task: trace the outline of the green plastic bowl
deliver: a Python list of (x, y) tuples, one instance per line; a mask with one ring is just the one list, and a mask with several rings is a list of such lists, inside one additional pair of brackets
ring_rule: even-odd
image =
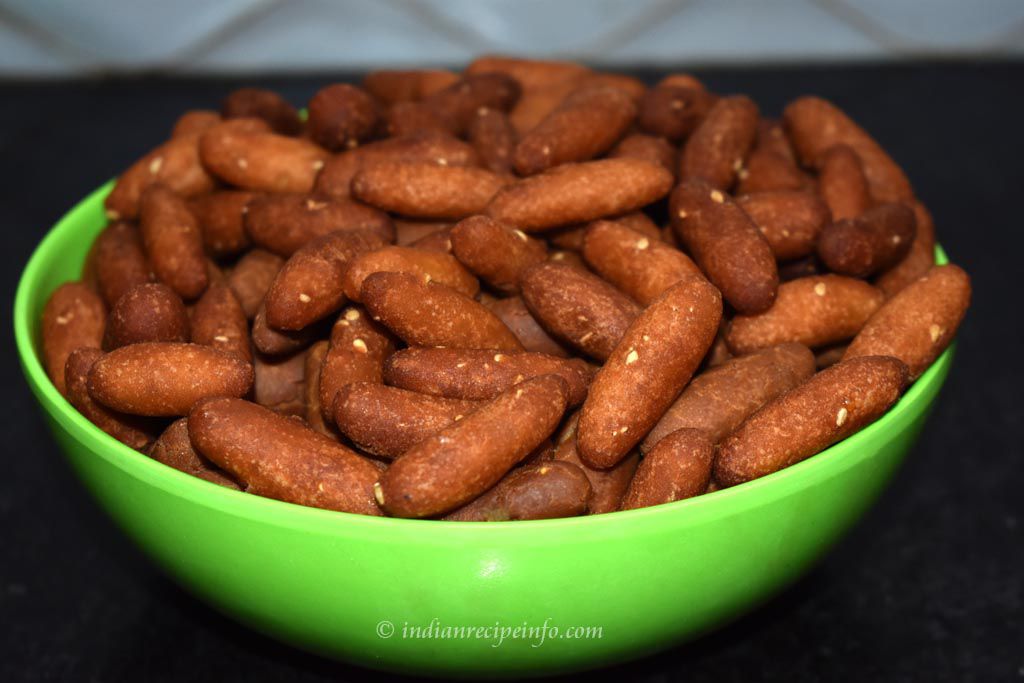
[(63, 452), (97, 500), (134, 541), (189, 590), (247, 625), (302, 648), (369, 667), (411, 673), (452, 676), (548, 674), (595, 667), (643, 656), (693, 638), (746, 612), (803, 574), (869, 506), (915, 441), (950, 367), (953, 350), (947, 350), (884, 418), (827, 451), (783, 471), (743, 485), (669, 505), (591, 517), (530, 522), (474, 523), (405, 520), (353, 515), (303, 507), (225, 489), (171, 469), (115, 441), (78, 414), (53, 387), (39, 361), (39, 317), (47, 297), (61, 282), (78, 277), (89, 245), (105, 223), (101, 204), (110, 184), (83, 200), (46, 236), (29, 261), (18, 288), (14, 310), (16, 339), (23, 370)]

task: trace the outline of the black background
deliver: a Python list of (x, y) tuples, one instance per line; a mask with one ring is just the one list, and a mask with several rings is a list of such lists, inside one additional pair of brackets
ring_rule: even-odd
[[(884, 496), (844, 541), (809, 575), (760, 610), (699, 641), (610, 671), (616, 679), (722, 681), (763, 679), (937, 681), (1024, 680), (1021, 573), (1024, 569), (1024, 496), (1021, 278), (1024, 135), (1024, 64), (962, 64), (714, 70), (699, 73), (716, 92), (749, 92), (770, 116), (796, 95), (813, 92), (834, 100), (870, 130), (906, 169), (919, 195), (935, 214), (939, 238), (951, 256), (974, 277), (974, 304), (962, 328), (953, 371), (921, 440)], [(9, 323), (15, 283), (31, 251), (53, 223), (77, 201), (165, 137), (177, 114), (188, 108), (214, 108), (231, 88), (260, 81), (154, 79), (0, 84), (0, 223), (4, 318), (2, 381), (7, 395), (0, 413), (5, 454), (0, 455), (0, 675), (1, 681), (244, 680), (320, 681), (387, 678), (293, 650), (240, 627), (197, 601), (168, 580), (116, 531), (69, 473), (19, 372)], [(299, 104), (333, 77), (262, 80)]]

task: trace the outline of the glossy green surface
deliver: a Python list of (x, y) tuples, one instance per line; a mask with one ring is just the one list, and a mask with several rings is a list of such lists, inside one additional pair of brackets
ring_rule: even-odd
[[(36, 250), (20, 282), (15, 307), (16, 341), (27, 380), (49, 419), (55, 438), (84, 483), (119, 525), (172, 576), (196, 594), (245, 623), (298, 646), (375, 668), (450, 676), (539, 674), (586, 668), (637, 657), (689, 639), (748, 610), (800, 576), (869, 506), (913, 443), (948, 372), (953, 352), (948, 350), (883, 419), (823, 453), (782, 472), (734, 488), (666, 506), (578, 519), (501, 523), (453, 523), (365, 517), (301, 507), (225, 489), (173, 470), (119, 444), (81, 417), (52, 387), (37, 358), (39, 315), (49, 293), (63, 281), (77, 277), (89, 244), (103, 225), (102, 199), (109, 185), (90, 196), (63, 219)], [(537, 633), (518, 638), (479, 631), (460, 638), (402, 637), (406, 625), (430, 630), (432, 622), (443, 636), (445, 627), (543, 627), (600, 627), (600, 638), (569, 638)]]

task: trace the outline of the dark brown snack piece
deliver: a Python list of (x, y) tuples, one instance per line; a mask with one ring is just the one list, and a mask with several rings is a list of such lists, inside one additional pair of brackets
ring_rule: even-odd
[(615, 87), (599, 86), (588, 86), (576, 90), (520, 140), (513, 153), (513, 164), (520, 175), (532, 175), (564, 163), (585, 161), (596, 157), (610, 149), (623, 135), (636, 116), (636, 106), (627, 93)]
[(312, 241), (293, 254), (277, 274), (266, 295), (264, 303), (267, 324), (277, 330), (298, 331), (339, 310), (345, 301), (344, 276), (349, 265), (362, 255), (384, 247), (384, 240), (374, 233), (362, 231), (350, 232), (342, 231), (328, 234)]
[(644, 453), (650, 452), (659, 441), (681, 428), (698, 429), (705, 433), (712, 444), (717, 444), (761, 406), (809, 378), (815, 371), (815, 358), (806, 346), (794, 343), (787, 343), (728, 360), (697, 375), (646, 436), (640, 447)]
[(542, 353), (559, 357), (568, 357), (570, 352), (550, 336), (531, 314), (521, 297), (516, 296), (496, 300), (485, 305), (516, 335), (526, 351)]
[(253, 384), (253, 367), (232, 354), (196, 344), (159, 342), (134, 344), (114, 350), (96, 361), (89, 375), (88, 384), (90, 395), (98, 402), (117, 411), (144, 416), (184, 416), (199, 399), (215, 396), (244, 396)]
[(204, 246), (210, 254), (216, 257), (228, 256), (240, 253), (249, 247), (250, 242), (244, 226), (244, 218), (249, 202), (257, 196), (253, 193), (242, 191), (222, 190), (190, 199), (187, 205), (194, 215), (199, 226)]
[(542, 241), (529, 237), (523, 232), (486, 216), (473, 216), (458, 223), (451, 231), (450, 238), (454, 255), (463, 264), (497, 290), (507, 293), (517, 293), (520, 288), (520, 281), (525, 270), (531, 266), (546, 260), (547, 251)]
[(422, 251), (436, 252), (447, 254), (452, 254), (452, 247), (450, 237), (451, 228), (448, 227), (424, 236), (412, 242), (409, 246)]
[(171, 132), (171, 138), (182, 137), (196, 136), (211, 127), (221, 122), (222, 118), (218, 112), (211, 110), (189, 110), (180, 116), (175, 123)]
[(311, 325), (296, 331), (279, 330), (268, 325), (266, 318), (265, 306), (261, 303), (252, 321), (251, 334), (253, 345), (259, 352), (269, 355), (283, 355), (295, 352), (307, 347), (320, 337), (324, 331), (322, 324)]
[(346, 385), (355, 382), (382, 382), (384, 362), (396, 351), (394, 341), (381, 326), (372, 321), (365, 311), (355, 306), (349, 306), (340, 315), (331, 330), (329, 347), (320, 370), (320, 402), (326, 418), (331, 416), (336, 394)]
[(222, 398), (202, 401), (188, 415), (188, 429), (191, 440), (198, 451), (236, 478), (249, 493), (308, 506), (371, 515), (382, 514), (374, 500), (373, 487), (380, 471), (374, 464), (333, 440), (308, 428), (301, 421), (281, 416), (265, 408), (241, 399)]
[(165, 429), (149, 450), (148, 455), (159, 462), (175, 469), (208, 481), (237, 490), (241, 488), (229, 475), (195, 450), (191, 443), (188, 433), (187, 418), (180, 418)]
[(603, 278), (644, 306), (650, 303), (671, 286), (682, 279), (692, 276), (702, 276), (701, 271), (686, 254), (672, 247), (613, 221), (596, 221), (587, 227), (582, 254), (588, 265)]
[(392, 104), (405, 101), (419, 101), (449, 86), (459, 80), (459, 76), (451, 71), (440, 69), (418, 69), (416, 70), (379, 70), (370, 72), (364, 77), (362, 85), (365, 90), (385, 104)]
[(479, 156), (483, 167), (497, 174), (508, 174), (512, 172), (512, 157), (519, 138), (506, 113), (500, 110), (483, 107), (478, 109), (470, 124), (468, 131), (468, 139)]
[(158, 279), (170, 287), (185, 300), (196, 299), (205, 289), (209, 282), (207, 264), (201, 235), (195, 218), (183, 201), (169, 189), (161, 185), (153, 185), (145, 191), (140, 202), (140, 234), (148, 258)]
[(49, 377), (59, 392), (65, 396), (65, 366), (68, 356), (75, 350), (82, 347), (99, 349), (102, 345), (106, 321), (106, 310), (102, 300), (93, 290), (80, 282), (69, 282), (60, 286), (51, 294), (44, 307), (42, 315), (42, 332), (41, 336), (43, 363)]
[(550, 519), (571, 517), (587, 514), (587, 502), (591, 495), (590, 483), (580, 468), (568, 462), (545, 461), (530, 464), (514, 469), (486, 493), (443, 517), (447, 521), (505, 521)]
[(726, 193), (699, 179), (692, 179), (681, 182), (673, 192), (670, 199), (670, 216), (675, 234), (684, 244), (695, 261), (713, 284), (720, 289), (724, 298), (739, 312), (750, 314), (767, 310), (774, 302), (778, 285), (778, 276), (775, 258), (769, 243), (750, 218)]
[(736, 202), (747, 214), (765, 237), (777, 259), (781, 261), (798, 259), (813, 253), (818, 236), (830, 220), (829, 207), (819, 198), (809, 191), (773, 190), (739, 196)]
[(718, 290), (704, 279), (694, 277), (677, 283), (645, 309), (627, 331), (593, 381), (580, 415), (577, 438), (580, 457), (590, 466), (608, 468), (620, 462), (659, 420), (691, 378), (717, 334), (722, 313), (722, 300)]
[(326, 86), (318, 91), (309, 101), (308, 110), (307, 129), (311, 138), (325, 149), (336, 151), (354, 147), (372, 135), (377, 127), (379, 114), (378, 106), (371, 96), (359, 87), (343, 83), (339, 83)]
[(670, 173), (675, 174), (677, 167), (677, 149), (664, 138), (636, 133), (622, 138), (608, 154), (608, 158), (635, 158), (659, 165)]
[(921, 202), (914, 200), (911, 204), (916, 218), (916, 233), (910, 249), (904, 258), (888, 269), (879, 274), (875, 283), (889, 298), (927, 273), (935, 264), (935, 230), (932, 215)]
[(851, 343), (844, 356), (844, 360), (865, 356), (886, 355), (901, 359), (907, 366), (912, 380), (920, 376), (952, 341), (970, 303), (971, 285), (969, 276), (957, 265), (947, 264), (933, 267), (926, 275), (901, 290), (884, 304), (871, 318)]
[(469, 349), (414, 347), (395, 352), (384, 365), (384, 381), (390, 385), (426, 394), (469, 400), (489, 400), (525, 379), (546, 375), (557, 375), (565, 381), (567, 390), (566, 399), (570, 406), (582, 403), (594, 371), (582, 359), (567, 359), (531, 352), (507, 353)]
[(856, 218), (872, 206), (872, 201), (869, 186), (860, 159), (855, 151), (847, 145), (836, 145), (825, 152), (820, 166), (818, 180), (818, 190), (830, 210), (833, 221)]
[(321, 340), (310, 346), (304, 357), (304, 378), (303, 385), (304, 407), (304, 419), (309, 426), (316, 431), (332, 438), (337, 438), (337, 432), (333, 426), (333, 420), (329, 421), (326, 416), (330, 415), (331, 409), (322, 405), (320, 400), (321, 370), (330, 343), (326, 340)]
[(159, 283), (146, 283), (131, 288), (111, 307), (105, 330), (103, 347), (107, 350), (142, 342), (187, 342), (190, 338), (190, 325), (188, 313), (182, 300), (171, 288)]
[(256, 88), (240, 88), (229, 94), (222, 103), (221, 114), (224, 119), (247, 118), (256, 118), (265, 121), (274, 132), (284, 135), (293, 136), (298, 135), (302, 129), (302, 123), (296, 109), (277, 93), (269, 90)]
[(122, 413), (111, 410), (93, 400), (88, 391), (88, 375), (96, 361), (104, 355), (100, 349), (83, 347), (75, 350), (67, 358), (62, 380), (65, 387), (68, 400), (84, 417), (106, 433), (122, 443), (134, 449), (142, 451), (152, 442), (158, 429), (152, 420)]
[(373, 206), (392, 212), (411, 217), (435, 219), (460, 219), (475, 214), (482, 213), (496, 193), (510, 182), (508, 178), (480, 168), (449, 166), (426, 162), (380, 162), (362, 168), (352, 179), (351, 190), (353, 196)]
[(559, 435), (559, 440), (554, 456), (555, 461), (571, 463), (581, 469), (590, 483), (591, 493), (587, 501), (588, 514), (602, 514), (618, 510), (624, 495), (631, 482), (639, 462), (639, 452), (635, 451), (610, 469), (596, 469), (589, 466), (579, 458), (576, 440), (576, 433), (578, 418), (578, 412), (568, 420), (568, 424)]
[(253, 249), (245, 254), (236, 264), (227, 279), (227, 283), (240, 304), (247, 318), (254, 318), (262, 303), (267, 291), (284, 263), (282, 258), (270, 252), (259, 249)]
[(914, 197), (909, 181), (903, 171), (871, 136), (833, 104), (819, 97), (805, 96), (795, 100), (786, 107), (783, 116), (786, 131), (803, 165), (819, 168), (827, 151), (837, 145), (847, 145), (857, 153), (868, 181), (873, 199), (880, 202), (908, 201)]
[(841, 362), (818, 373), (800, 385), (765, 405), (747, 420), (721, 444), (715, 463), (714, 478), (720, 485), (731, 486), (767, 475), (806, 459), (863, 428), (885, 413), (898, 399), (907, 383), (907, 368), (900, 360), (885, 356), (867, 356)]
[(251, 362), (252, 358), (248, 321), (240, 303), (228, 284), (222, 282), (211, 284), (193, 308), (191, 318), (191, 339), (193, 343), (205, 345), (234, 354), (245, 361)]
[(653, 135), (660, 136), (674, 143), (678, 143), (688, 137), (700, 124), (709, 112), (713, 103), (713, 98), (702, 88), (691, 88), (667, 85), (660, 85), (647, 91), (641, 100), (639, 110), (638, 123), (641, 129)]
[(627, 510), (664, 504), (700, 495), (705, 492), (710, 481), (714, 454), (714, 446), (705, 433), (699, 430), (683, 428), (672, 432), (660, 440), (641, 462), (619, 509)]
[(490, 108), (508, 112), (518, 99), (522, 89), (515, 79), (500, 73), (465, 74), (460, 80), (424, 99), (423, 103), (433, 111), (440, 121), (444, 122), (454, 135), (461, 135), (465, 133), (479, 108)]
[(376, 492), (378, 502), (392, 515), (403, 517), (424, 517), (446, 513), (468, 502), (488, 490), (550, 435), (558, 425), (566, 406), (564, 380), (556, 376), (542, 376), (525, 381), (511, 388), (464, 418), (414, 446), (388, 468), (381, 477)]
[(841, 361), (848, 347), (848, 344), (839, 344), (826, 347), (820, 350), (815, 353), (815, 364), (818, 370), (821, 370), (831, 366)]
[(451, 221), (440, 221), (405, 219), (399, 218), (394, 220), (396, 235), (395, 243), (400, 246), (411, 246), (418, 241), (439, 232), (448, 230), (456, 224)]
[(361, 286), (366, 277), (375, 272), (403, 272), (447, 286), (469, 297), (475, 297), (480, 288), (477, 279), (452, 256), (446, 253), (410, 247), (394, 246), (385, 246), (379, 249), (360, 255), (346, 267), (343, 277), (344, 292), (349, 299), (359, 302)]
[(109, 225), (95, 240), (92, 251), (92, 262), (98, 289), (108, 306), (112, 306), (129, 289), (139, 284), (153, 281), (154, 277), (151, 267), (147, 260), (139, 232), (135, 225), (127, 222), (119, 221)]
[(591, 356), (600, 360), (606, 359), (640, 312), (640, 307), (614, 287), (598, 277), (575, 267), (559, 263), (548, 262), (531, 267), (525, 272), (522, 281), (522, 296), (531, 313), (550, 334)]
[(333, 418), (340, 431), (366, 452), (382, 458), (397, 458), (413, 446), (468, 415), (482, 404), (478, 402), (433, 396), (373, 382), (353, 382), (340, 387), (334, 402)]
[(916, 232), (916, 218), (913, 210), (905, 203), (880, 204), (866, 211), (856, 218), (843, 220), (830, 224), (822, 231), (817, 244), (817, 254), (826, 267), (835, 272), (856, 277), (866, 277), (893, 266), (904, 258), (911, 248)]
[(283, 356), (268, 356), (258, 353), (253, 358), (254, 379), (252, 397), (254, 402), (279, 414), (302, 417), (305, 413), (305, 351), (300, 351), (291, 355)]
[(560, 165), (543, 173), (520, 180), (507, 186), (495, 195), (485, 210), (488, 216), (515, 226), (526, 232), (534, 232), (626, 213), (640, 208), (666, 195), (671, 188), (674, 179), (671, 173), (657, 165), (643, 160), (628, 158), (618, 158)]
[(377, 272), (364, 279), (361, 294), (362, 301), (375, 320), (379, 320), (399, 337), (411, 345), (520, 351), (522, 346), (511, 331), (495, 316), (482, 305), (448, 287), (405, 273)]
[(755, 140), (759, 116), (757, 105), (744, 95), (721, 98), (707, 113), (703, 120), (687, 141), (681, 152), (679, 177), (684, 180), (701, 179), (713, 188), (726, 191), (732, 187)]
[(737, 173), (738, 182), (736, 188), (736, 194), (747, 194), (756, 192), (805, 189), (813, 182), (796, 164), (792, 159), (769, 149), (755, 147), (748, 156), (743, 166)]
[(813, 348), (821, 347), (848, 340), (858, 333), (868, 320), (882, 305), (884, 296), (880, 290), (861, 280), (832, 274), (795, 279), (780, 285), (778, 297), (772, 307), (761, 313), (753, 315), (738, 315), (732, 320), (726, 339), (731, 351), (742, 354), (788, 342), (797, 342)]
[(291, 255), (314, 239), (336, 232), (371, 232), (387, 242), (394, 242), (394, 226), (386, 214), (374, 208), (350, 199), (337, 199), (301, 194), (278, 194), (257, 198), (249, 204), (245, 217), (245, 230), (256, 245), (284, 257)]

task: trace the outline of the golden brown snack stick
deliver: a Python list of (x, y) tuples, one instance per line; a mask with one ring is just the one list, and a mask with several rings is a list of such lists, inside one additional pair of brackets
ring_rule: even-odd
[(934, 267), (923, 277), (901, 290), (884, 304), (871, 318), (851, 343), (844, 356), (844, 361), (862, 356), (886, 355), (901, 359), (907, 366), (912, 380), (920, 376), (952, 341), (970, 303), (971, 285), (969, 276), (957, 265), (947, 264)]
[(209, 282), (207, 263), (202, 240), (196, 220), (184, 202), (169, 189), (161, 185), (152, 185), (144, 193), (140, 202), (140, 233), (145, 251), (158, 279), (169, 286), (185, 300), (196, 299), (205, 289)]
[(334, 402), (333, 418), (340, 431), (366, 452), (382, 458), (397, 458), (413, 446), (468, 415), (480, 406), (480, 402), (432, 396), (374, 382), (353, 382), (340, 387)]
[(663, 138), (643, 134), (635, 133), (622, 138), (608, 153), (608, 158), (635, 158), (659, 165), (674, 176), (678, 165), (677, 160), (677, 150), (673, 145)]
[(200, 134), (207, 129), (221, 122), (222, 118), (218, 112), (211, 110), (189, 110), (180, 116), (175, 123), (172, 129), (171, 138), (194, 136)]
[(601, 514), (617, 511), (636, 470), (639, 460), (639, 452), (635, 451), (610, 469), (597, 469), (590, 467), (579, 458), (576, 437), (578, 418), (578, 412), (569, 419), (565, 428), (559, 436), (559, 442), (553, 458), (557, 461), (571, 463), (581, 469), (590, 483), (591, 493), (587, 501), (588, 514)]
[(736, 188), (736, 194), (745, 194), (768, 191), (789, 190), (798, 190), (807, 188), (812, 182), (806, 174), (798, 168), (794, 161), (774, 151), (756, 146), (748, 156), (743, 167), (737, 173), (738, 182)]
[(575, 251), (563, 250), (557, 250), (549, 252), (549, 261), (555, 263), (576, 268), (584, 273), (590, 274), (590, 272), (579, 253)]
[(542, 376), (525, 381), (511, 388), (464, 418), (412, 447), (382, 474), (376, 492), (378, 502), (392, 515), (403, 517), (425, 517), (449, 512), (485, 492), (552, 433), (564, 413), (566, 388), (563, 380), (556, 376)]
[(427, 162), (451, 166), (478, 166), (481, 160), (473, 147), (446, 132), (422, 132), (414, 134), (394, 137), (368, 143), (356, 148), (330, 157), (317, 177), (314, 190), (317, 194), (335, 198), (346, 198), (350, 196), (351, 180), (362, 167), (384, 162)]
[(283, 355), (292, 353), (305, 348), (323, 335), (326, 319), (296, 331), (279, 330), (271, 327), (267, 324), (265, 306), (261, 303), (252, 321), (251, 334), (253, 345), (259, 352), (269, 355)]
[(887, 297), (892, 296), (927, 273), (935, 263), (935, 230), (932, 215), (921, 202), (915, 201), (911, 203), (916, 218), (916, 231), (914, 240), (906, 256), (895, 265), (879, 274), (874, 283), (885, 292)]
[(531, 267), (525, 272), (521, 282), (523, 299), (532, 314), (549, 333), (592, 357), (602, 360), (606, 359), (640, 312), (640, 308), (624, 294), (600, 278), (576, 267), (560, 263), (548, 262)]
[(386, 105), (404, 101), (417, 101), (429, 96), (459, 80), (459, 76), (451, 71), (439, 69), (420, 69), (418, 70), (379, 70), (370, 72), (364, 77), (362, 85), (365, 90)]
[(703, 494), (710, 482), (714, 452), (714, 446), (705, 433), (696, 429), (683, 428), (674, 431), (658, 441), (657, 445), (643, 458), (619, 509), (628, 510), (669, 503)]
[(493, 196), (508, 183), (510, 179), (479, 168), (448, 166), (427, 162), (379, 162), (364, 166), (352, 179), (351, 190), (353, 196), (375, 207), (411, 217), (436, 219), (460, 219), (483, 211)]
[(222, 190), (190, 199), (188, 205), (199, 226), (205, 248), (212, 255), (217, 257), (234, 255), (247, 249), (251, 245), (244, 227), (244, 216), (248, 203), (257, 196), (253, 192)]
[(248, 320), (237, 298), (227, 283), (213, 283), (193, 307), (191, 318), (191, 342), (209, 346), (234, 354), (245, 361), (251, 362), (252, 358)]
[(689, 257), (679, 250), (612, 221), (596, 221), (587, 227), (582, 254), (588, 265), (603, 278), (645, 307), (675, 283), (689, 276), (702, 276), (701, 272)]
[(316, 196), (296, 194), (277, 194), (258, 198), (250, 203), (245, 215), (245, 229), (255, 244), (279, 255), (287, 257), (315, 239), (334, 232), (371, 232), (387, 242), (393, 242), (395, 233), (393, 223), (386, 214), (374, 208), (350, 199), (334, 199)]
[(660, 85), (647, 91), (640, 103), (638, 120), (638, 124), (641, 129), (653, 135), (662, 137), (676, 144), (687, 138), (700, 124), (707, 115), (713, 104), (713, 97), (702, 88), (691, 88), (667, 85)]
[(589, 365), (581, 359), (566, 359), (531, 352), (507, 353), (470, 349), (412, 347), (393, 353), (384, 365), (384, 381), (390, 385), (426, 394), (468, 400), (489, 400), (525, 379), (546, 375), (557, 375), (566, 382), (567, 391), (566, 398), (569, 405), (578, 405), (585, 398), (593, 373)]
[(699, 429), (704, 432), (711, 444), (717, 444), (761, 406), (809, 378), (815, 371), (815, 358), (807, 347), (796, 343), (786, 343), (728, 360), (697, 375), (647, 435), (641, 445), (641, 451), (648, 453), (664, 438), (681, 428)]
[(135, 344), (114, 350), (96, 361), (89, 375), (88, 388), (93, 399), (112, 409), (134, 415), (157, 416), (184, 416), (199, 399), (214, 396), (244, 396), (253, 384), (253, 367), (231, 354), (201, 345), (165, 342)]
[(904, 203), (881, 204), (864, 212), (856, 218), (842, 220), (826, 226), (819, 236), (816, 253), (826, 267), (835, 272), (856, 277), (865, 277), (890, 267), (902, 260), (910, 250), (916, 233), (916, 218), (912, 209)]
[(495, 195), (485, 210), (488, 216), (515, 226), (526, 232), (534, 232), (626, 213), (644, 206), (666, 195), (671, 188), (674, 176), (659, 166), (639, 159), (619, 158), (560, 165), (545, 172), (508, 185)]
[(236, 264), (227, 279), (227, 283), (238, 300), (247, 318), (251, 319), (256, 315), (271, 284), (284, 263), (282, 258), (270, 252), (259, 249), (253, 249), (245, 254)]
[(144, 191), (151, 185), (162, 184), (181, 197), (196, 196), (211, 191), (215, 183), (201, 163), (198, 148), (199, 134), (175, 137), (154, 149), (137, 161), (119, 176), (114, 187), (104, 201), (107, 215), (111, 220), (137, 218), (139, 211), (139, 202)]
[(842, 362), (822, 371), (764, 406), (749, 418), (723, 442), (719, 449), (714, 468), (714, 480), (722, 486), (731, 486), (767, 475), (806, 459), (863, 428), (885, 413), (898, 399), (907, 383), (907, 368), (900, 360), (885, 356), (868, 356)]
[(463, 136), (479, 108), (490, 108), (509, 112), (521, 94), (521, 87), (515, 79), (505, 74), (497, 73), (485, 73), (475, 74), (467, 73), (458, 81), (424, 99), (423, 104), (430, 108), (437, 116), (455, 135)]
[(821, 347), (848, 340), (858, 333), (883, 303), (884, 297), (880, 290), (861, 280), (833, 274), (827, 274), (796, 279), (780, 285), (778, 297), (772, 307), (757, 315), (736, 315), (725, 338), (733, 353), (742, 354), (788, 342), (797, 342), (812, 348)]
[(441, 252), (424, 250), (412, 247), (386, 246), (379, 249), (362, 254), (350, 262), (346, 268), (343, 277), (343, 285), (346, 296), (353, 301), (359, 301), (361, 286), (366, 277), (375, 272), (403, 272), (448, 286), (469, 297), (475, 297), (480, 288), (477, 279), (452, 256)]
[(531, 314), (521, 297), (515, 296), (493, 301), (485, 304), (516, 336), (526, 351), (542, 353), (559, 357), (569, 357), (569, 351), (549, 335)]
[(304, 419), (309, 426), (316, 431), (332, 438), (337, 438), (337, 432), (325, 416), (330, 414), (330, 408), (322, 406), (320, 398), (321, 378), (321, 369), (328, 350), (329, 344), (328, 340), (321, 340), (312, 345), (305, 354), (303, 390), (304, 402)]
[(532, 175), (564, 163), (585, 161), (596, 157), (607, 151), (621, 138), (636, 116), (637, 109), (629, 94), (619, 88), (603, 86), (586, 86), (573, 92), (554, 110), (520, 140), (513, 154), (513, 164), (520, 175)]
[(187, 419), (183, 417), (175, 421), (163, 431), (148, 452), (149, 456), (165, 465), (211, 482), (237, 490), (241, 488), (229, 475), (196, 451), (192, 445), (188, 434)]
[(591, 487), (588, 480), (580, 468), (570, 463), (545, 461), (530, 464), (514, 469), (488, 491), (477, 498), (443, 517), (447, 521), (508, 521), (565, 518), (586, 514), (588, 500), (591, 494)]
[(482, 305), (448, 287), (405, 273), (377, 272), (364, 279), (361, 294), (362, 301), (375, 320), (379, 320), (399, 337), (411, 345), (519, 351), (523, 348), (512, 332), (495, 316)]
[(518, 136), (506, 113), (500, 110), (484, 107), (477, 110), (469, 126), (468, 139), (479, 156), (483, 167), (497, 174), (508, 174), (512, 172), (512, 157), (518, 141)]
[(326, 418), (331, 416), (336, 395), (345, 385), (355, 382), (370, 382), (379, 383), (383, 381), (383, 367), (386, 360), (395, 350), (394, 340), (359, 307), (349, 306), (340, 315), (331, 330), (329, 347), (320, 370), (320, 402)]
[(856, 218), (872, 206), (872, 201), (867, 179), (857, 153), (850, 146), (839, 144), (825, 151), (819, 170), (818, 183), (819, 192), (829, 207), (833, 221)]
[(528, 236), (523, 232), (486, 216), (473, 216), (458, 223), (451, 231), (450, 238), (454, 255), (463, 264), (497, 290), (508, 294), (518, 293), (523, 272), (531, 266), (547, 260), (547, 251), (543, 242)]
[(821, 370), (831, 366), (841, 361), (848, 347), (848, 344), (840, 344), (826, 347), (820, 350), (815, 353), (815, 364), (818, 370)]
[(711, 282), (720, 289), (724, 298), (739, 312), (750, 314), (767, 310), (774, 302), (778, 285), (778, 275), (774, 255), (768, 242), (747, 214), (724, 192), (699, 179), (682, 181), (673, 192), (670, 199), (670, 216), (675, 234), (684, 244), (695, 261)]
[(414, 243), (433, 234), (453, 227), (455, 223), (451, 221), (432, 221), (397, 218), (393, 220), (396, 231), (396, 238), (395, 243), (400, 246), (410, 246)]
[(108, 316), (104, 336), (103, 348), (109, 350), (135, 343), (164, 341), (171, 342), (188, 342), (190, 337), (189, 315), (182, 300), (171, 288), (159, 283), (146, 283), (134, 287), (126, 292), (112, 307)]
[(345, 301), (344, 278), (347, 267), (361, 256), (383, 247), (386, 243), (377, 234), (365, 231), (341, 231), (325, 235), (307, 244), (292, 255), (277, 274), (266, 295), (264, 304), (267, 324), (277, 330), (298, 331), (337, 311)]
[(359, 87), (344, 83), (338, 83), (322, 87), (309, 101), (308, 109), (307, 130), (313, 141), (328, 150), (336, 151), (354, 147), (371, 136), (377, 128), (379, 117), (378, 105), (370, 95)]
[(473, 60), (465, 69), (465, 74), (475, 74), (495, 72), (505, 74), (515, 79), (525, 90), (575, 80), (591, 72), (587, 67), (570, 61), (540, 60), (500, 55), (483, 55)]
[(44, 366), (53, 384), (62, 395), (66, 395), (64, 381), (67, 358), (74, 350), (83, 347), (100, 349), (102, 345), (106, 321), (106, 309), (100, 297), (83, 283), (69, 282), (60, 286), (52, 293), (44, 307), (42, 315), (42, 351)]
[(251, 119), (237, 119), (214, 126), (203, 133), (199, 142), (199, 153), (204, 167), (217, 178), (240, 189), (262, 192), (281, 193), (310, 193), (317, 174), (330, 156), (328, 152), (309, 140), (255, 130)]
[(282, 135), (293, 136), (298, 135), (302, 129), (302, 123), (296, 109), (277, 93), (267, 89), (251, 88), (240, 88), (230, 93), (222, 102), (221, 114), (224, 119), (255, 118), (264, 121), (273, 131)]
[(818, 236), (831, 219), (828, 206), (812, 192), (797, 190), (773, 190), (753, 193), (739, 196), (736, 201), (752, 220), (767, 240), (776, 258), (781, 261), (797, 259), (813, 253)]
[(282, 356), (266, 356), (257, 352), (253, 359), (254, 378), (252, 396), (254, 402), (279, 414), (303, 417), (305, 413), (305, 351), (301, 350), (293, 354)]
[(701, 179), (717, 190), (727, 190), (732, 187), (755, 140), (759, 115), (757, 105), (744, 95), (721, 98), (709, 111), (682, 149), (679, 174), (680, 179)]
[(333, 440), (306, 427), (301, 421), (281, 416), (260, 406), (240, 399), (221, 398), (202, 401), (188, 415), (188, 429), (191, 440), (198, 451), (239, 480), (249, 493), (308, 506), (371, 515), (382, 514), (374, 501), (373, 486), (380, 472), (374, 464)]
[(442, 135), (455, 135), (455, 128), (452, 123), (443, 119), (437, 110), (425, 102), (400, 102), (389, 107), (384, 116), (383, 128), (390, 137), (401, 137), (425, 134)]
[(97, 237), (92, 250), (92, 260), (98, 289), (107, 305), (111, 306), (128, 290), (136, 285), (152, 281), (154, 277), (151, 267), (146, 258), (139, 232), (133, 224), (119, 221), (111, 224)]
[(409, 246), (418, 250), (448, 254), (452, 254), (452, 247), (450, 237), (451, 228), (447, 227), (424, 236), (412, 242)]
[(119, 413), (109, 409), (93, 400), (89, 393), (87, 383), (89, 373), (96, 361), (103, 356), (103, 352), (97, 348), (82, 347), (75, 350), (68, 356), (62, 379), (68, 401), (87, 419), (106, 433), (122, 443), (136, 450), (144, 450), (154, 439), (159, 427), (151, 419)]
[(783, 117), (785, 128), (803, 165), (819, 168), (827, 151), (838, 144), (847, 145), (855, 151), (860, 159), (873, 199), (880, 202), (891, 202), (912, 200), (913, 194), (910, 183), (903, 171), (871, 136), (833, 104), (819, 97), (805, 96), (795, 100), (785, 107)]
[(703, 278), (694, 277), (677, 283), (649, 306), (629, 328), (593, 381), (580, 415), (577, 439), (580, 457), (592, 467), (608, 468), (621, 461), (658, 421), (688, 382), (714, 340), (722, 314), (722, 301), (719, 292)]
[(687, 88), (706, 91), (706, 87), (701, 81), (691, 74), (682, 72), (676, 72), (668, 75), (662, 78), (654, 87), (674, 87)]

